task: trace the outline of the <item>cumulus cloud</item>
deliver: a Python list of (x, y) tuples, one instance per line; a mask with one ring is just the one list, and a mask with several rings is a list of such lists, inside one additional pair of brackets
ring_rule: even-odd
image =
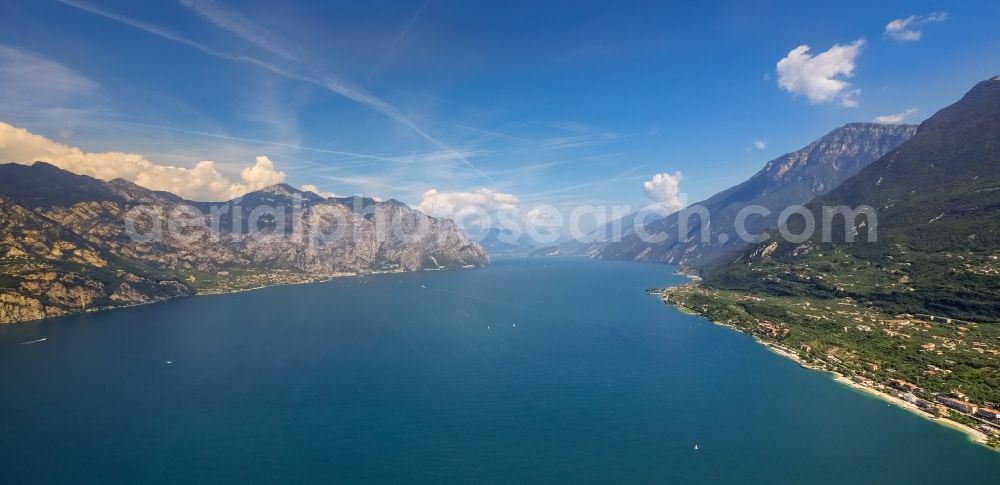
[(887, 124), (900, 124), (918, 113), (918, 108), (910, 108), (900, 113), (884, 115), (881, 115), (874, 118), (874, 123)]
[(924, 16), (912, 15), (908, 17), (893, 20), (886, 25), (884, 33), (884, 37), (899, 41), (917, 41), (921, 39), (923, 33), (922, 29), (926, 24), (942, 22), (948, 18), (947, 12), (938, 12)]
[(301, 190), (314, 193), (326, 198), (336, 197), (336, 194), (332, 192), (328, 192), (320, 190), (316, 185), (310, 184), (305, 184), (301, 186)]
[(273, 162), (267, 156), (257, 156), (255, 165), (242, 169), (240, 182), (231, 180), (219, 172), (213, 161), (200, 161), (192, 168), (156, 164), (137, 154), (120, 152), (89, 153), (78, 148), (65, 145), (15, 126), (0, 122), (0, 160), (29, 164), (38, 161), (43, 161), (72, 172), (105, 180), (122, 178), (153, 190), (164, 190), (188, 199), (199, 200), (228, 200), (285, 180), (286, 174), (275, 169)]
[(284, 182), (286, 177), (285, 173), (275, 170), (273, 161), (265, 156), (257, 156), (255, 166), (244, 168), (241, 172), (241, 176), (246, 185), (259, 188), (277, 184)]
[(661, 173), (654, 175), (650, 180), (643, 182), (643, 188), (645, 195), (661, 208), (672, 212), (679, 210), (684, 206), (680, 189), (680, 182), (682, 178), (682, 174), (678, 171), (673, 174), (665, 173)]
[(835, 45), (828, 50), (814, 56), (809, 53), (810, 49), (809, 45), (802, 45), (790, 51), (788, 55), (777, 63), (776, 71), (779, 87), (797, 96), (804, 96), (813, 104), (831, 102), (835, 101), (846, 107), (855, 107), (860, 90), (852, 88), (851, 84), (845, 80), (853, 76), (856, 60), (865, 42), (862, 38), (848, 45)]
[(431, 189), (423, 193), (422, 199), (418, 209), (424, 213), (439, 217), (452, 218), (459, 218), (475, 212), (493, 212), (499, 210), (515, 210), (520, 200), (515, 196), (509, 193), (497, 192), (486, 188), (482, 188), (474, 192), (441, 192), (435, 189)]
[(753, 146), (756, 150), (760, 150), (760, 151), (764, 150), (768, 147), (767, 146), (766, 142), (762, 140), (757, 140), (759, 141), (755, 141)]

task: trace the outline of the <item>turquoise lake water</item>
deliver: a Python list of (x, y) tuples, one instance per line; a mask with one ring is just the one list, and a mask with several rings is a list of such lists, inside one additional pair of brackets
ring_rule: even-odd
[(374, 276), (216, 296), (195, 297), (146, 306), (0, 327), (0, 483), (328, 483), (332, 482), (789, 483), (999, 483), (1000, 455), (968, 441), (964, 435), (833, 382), (831, 378), (772, 354), (746, 336), (674, 310), (643, 290), (681, 282), (666, 266), (561, 259), (500, 261), (485, 269)]

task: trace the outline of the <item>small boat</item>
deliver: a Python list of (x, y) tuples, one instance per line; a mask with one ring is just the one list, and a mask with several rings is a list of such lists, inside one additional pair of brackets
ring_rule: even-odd
[(695, 451), (699, 450), (699, 448), (698, 444), (696, 444), (694, 445), (694, 449)]

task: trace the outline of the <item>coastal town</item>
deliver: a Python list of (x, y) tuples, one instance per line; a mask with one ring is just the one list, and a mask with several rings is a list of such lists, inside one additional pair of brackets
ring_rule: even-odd
[(186, 278), (186, 282), (196, 289), (202, 295), (220, 294), (258, 289), (273, 286), (291, 285), (320, 282), (342, 277), (357, 276), (355, 272), (312, 273), (290, 270), (281, 270), (257, 271), (238, 269), (232, 269), (213, 272), (190, 273)]
[(805, 368), (835, 373), (838, 381), (965, 432), (974, 440), (1000, 451), (1000, 383), (994, 374), (1000, 353), (1000, 332), (995, 326), (923, 314), (889, 315), (846, 298), (835, 302), (798, 297), (759, 296), (740, 292), (707, 288), (691, 283), (685, 285), (649, 291), (684, 312), (702, 316), (716, 323), (749, 334), (776, 353), (796, 361)]
[[(315, 273), (292, 270), (270, 269), (233, 269), (210, 272), (188, 272), (185, 281), (197, 290), (198, 295), (210, 295), (246, 291), (269, 287), (323, 282), (339, 278), (373, 275), (403, 273), (408, 271), (397, 265), (386, 265), (385, 269), (359, 272), (325, 272)], [(420, 271), (441, 271), (453, 268), (441, 267), (427, 267)], [(474, 269), (475, 265), (462, 265), (461, 269)]]

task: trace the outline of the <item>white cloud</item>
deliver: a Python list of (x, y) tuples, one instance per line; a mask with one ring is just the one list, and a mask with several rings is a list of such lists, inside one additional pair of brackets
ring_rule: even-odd
[(881, 115), (874, 118), (874, 123), (889, 124), (899, 124), (917, 114), (918, 110), (917, 108), (910, 108), (900, 113), (884, 115)]
[(679, 210), (684, 206), (682, 197), (679, 186), (683, 175), (678, 171), (673, 174), (665, 173), (660, 173), (653, 176), (653, 178), (643, 183), (644, 194), (662, 208), (672, 212)]
[(286, 176), (284, 172), (280, 172), (275, 170), (273, 162), (267, 156), (257, 156), (255, 166), (244, 168), (241, 172), (241, 177), (248, 186), (255, 187), (252, 190), (277, 184), (284, 182)]
[(499, 210), (515, 210), (520, 200), (515, 196), (509, 193), (497, 192), (486, 188), (482, 188), (474, 192), (440, 192), (434, 188), (423, 193), (422, 199), (418, 209), (423, 212), (435, 216), (455, 219), (474, 212), (491, 212)]
[(760, 150), (760, 151), (764, 150), (768, 147), (767, 146), (766, 142), (762, 140), (757, 140), (759, 141), (755, 141), (753, 146), (756, 150)]
[(921, 39), (923, 31), (922, 27), (930, 23), (942, 22), (948, 18), (947, 12), (938, 12), (925, 16), (912, 15), (908, 17), (893, 20), (886, 25), (884, 33), (884, 37), (899, 41), (917, 41)]
[(778, 83), (781, 88), (797, 96), (806, 96), (810, 103), (816, 104), (836, 101), (844, 107), (855, 107), (860, 90), (854, 89), (845, 79), (853, 76), (855, 61), (865, 42), (862, 38), (848, 45), (835, 45), (828, 50), (814, 56), (809, 54), (810, 49), (809, 45), (802, 45), (790, 51), (788, 55), (777, 63), (776, 71), (778, 76)]
[(320, 190), (316, 185), (312, 184), (305, 184), (301, 186), (301, 190), (314, 193), (326, 198), (336, 197), (336, 194), (332, 192), (328, 192)]
[(199, 200), (227, 200), (284, 181), (286, 173), (276, 170), (272, 161), (267, 156), (258, 156), (253, 166), (244, 168), (241, 172), (241, 181), (234, 182), (218, 171), (213, 161), (200, 161), (192, 168), (188, 168), (156, 164), (137, 154), (118, 152), (89, 153), (78, 148), (65, 145), (15, 126), (0, 122), (0, 160), (29, 164), (40, 160), (78, 174), (87, 175), (104, 180), (122, 178), (153, 190), (164, 190), (188, 199)]

